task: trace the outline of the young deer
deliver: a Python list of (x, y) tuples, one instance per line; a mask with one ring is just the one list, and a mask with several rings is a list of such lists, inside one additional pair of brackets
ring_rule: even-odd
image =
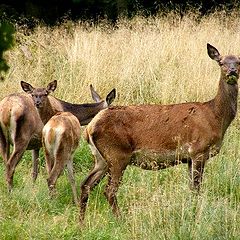
[(59, 112), (52, 117), (46, 124), (43, 128), (42, 135), (42, 142), (45, 154), (46, 164), (48, 174), (48, 178), (47, 180), (50, 193), (51, 195), (55, 187), (55, 185), (58, 178), (66, 165), (67, 165), (68, 174), (68, 178), (73, 192), (74, 201), (77, 206), (78, 204), (77, 192), (73, 170), (73, 155), (75, 151), (78, 146), (80, 137), (80, 124), (78, 120), (72, 113), (68, 112)]
[(214, 99), (207, 102), (196, 102), (166, 105), (144, 105), (136, 106), (114, 107), (101, 111), (89, 124), (86, 129), (85, 136), (90, 145), (93, 154), (95, 158), (95, 166), (81, 185), (80, 208), (80, 221), (83, 221), (89, 194), (95, 185), (108, 173), (108, 182), (105, 191), (106, 198), (112, 208), (113, 213), (118, 216), (120, 212), (118, 207), (116, 195), (122, 175), (128, 164), (134, 165), (146, 169), (157, 170), (162, 169), (182, 163), (188, 163), (191, 187), (198, 191), (200, 187), (205, 163), (207, 159), (217, 154), (220, 150), (225, 132), (235, 116), (237, 110), (238, 82), (240, 67), (240, 61), (239, 57), (233, 55), (221, 56), (216, 48), (207, 43), (208, 56), (219, 64), (221, 71), (218, 92)]
[[(36, 180), (38, 172), (38, 164), (39, 150), (41, 147), (41, 140), (43, 123), (34, 105), (31, 95), (24, 93), (16, 93), (14, 94), (10, 94), (0, 101), (0, 152), (6, 166), (6, 178), (9, 190), (11, 190), (13, 185), (13, 177), (15, 169), (25, 150), (32, 150), (33, 168), (33, 181)], [(115, 96), (115, 88), (107, 95), (106, 100), (102, 100), (95, 90), (90, 85), (92, 96), (97, 103), (83, 104), (72, 104), (53, 97), (49, 96), (49, 100), (56, 112), (61, 111), (68, 111), (76, 115), (81, 125), (85, 125), (89, 123), (94, 116), (101, 110), (107, 107), (113, 100)], [(13, 150), (10, 155), (10, 145), (13, 145)]]

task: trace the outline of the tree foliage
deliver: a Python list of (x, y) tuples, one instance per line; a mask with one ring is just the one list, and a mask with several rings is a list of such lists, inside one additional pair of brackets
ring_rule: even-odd
[(235, 0), (189, 0), (185, 1), (181, 0), (107, 0), (46, 0), (39, 1), (35, 0), (24, 0), (20, 1), (8, 0), (1, 0), (5, 3), (0, 6), (0, 13), (4, 11), (8, 15), (24, 17), (29, 20), (34, 18), (49, 24), (54, 24), (60, 21), (67, 16), (74, 20), (78, 19), (83, 20), (90, 19), (96, 21), (102, 18), (110, 20), (114, 22), (120, 17), (130, 17), (140, 13), (146, 16), (149, 15), (153, 15), (159, 12), (174, 11), (183, 14), (191, 9), (196, 9), (203, 15), (204, 15), (221, 8), (231, 11), (232, 8), (239, 8), (240, 2)]
[[(8, 50), (13, 47), (14, 43), (14, 34), (15, 30), (13, 25), (7, 22), (0, 22), (0, 77), (4, 71), (6, 73), (9, 68), (9, 66), (5, 58), (4, 57), (4, 52)], [(3, 79), (2, 77), (1, 79)]]

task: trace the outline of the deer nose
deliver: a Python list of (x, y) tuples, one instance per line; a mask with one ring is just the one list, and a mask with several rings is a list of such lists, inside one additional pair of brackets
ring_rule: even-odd
[(38, 109), (41, 105), (41, 102), (39, 101), (35, 101), (35, 105)]
[(236, 68), (235, 67), (231, 67), (228, 72), (228, 75), (237, 75), (238, 73)]

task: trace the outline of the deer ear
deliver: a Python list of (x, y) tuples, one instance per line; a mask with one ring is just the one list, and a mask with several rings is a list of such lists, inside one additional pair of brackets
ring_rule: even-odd
[(93, 84), (90, 84), (90, 88), (92, 99), (96, 102), (100, 102), (101, 101), (101, 97), (100, 96), (95, 90), (92, 85)]
[(55, 91), (55, 90), (57, 86), (57, 80), (53, 80), (55, 81), (50, 82), (47, 87), (47, 90), (49, 93)]
[(209, 57), (214, 60), (218, 62), (221, 60), (221, 56), (217, 49), (208, 43), (207, 45), (207, 49)]
[(107, 101), (108, 106), (112, 103), (116, 96), (116, 89), (115, 88), (107, 95), (106, 99), (106, 103)]
[(31, 87), (33, 86), (28, 83), (23, 81), (21, 81), (21, 86), (24, 92), (25, 91), (27, 93), (32, 93), (35, 88), (33, 87)]

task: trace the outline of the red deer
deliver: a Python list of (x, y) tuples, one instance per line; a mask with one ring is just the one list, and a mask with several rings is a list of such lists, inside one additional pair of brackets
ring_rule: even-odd
[(77, 192), (74, 175), (73, 168), (73, 155), (75, 151), (78, 146), (80, 138), (80, 124), (78, 120), (72, 113), (68, 112), (59, 112), (52, 117), (46, 124), (43, 128), (42, 135), (42, 140), (43, 148), (45, 153), (46, 165), (48, 173), (48, 177), (47, 181), (50, 192), (51, 195), (55, 187), (56, 181), (66, 165), (67, 165), (68, 174), (68, 178), (73, 192), (74, 201), (77, 206), (78, 204)]
[(115, 215), (119, 216), (120, 212), (117, 202), (116, 194), (125, 169), (129, 165), (134, 165), (144, 169), (155, 170), (162, 169), (182, 163), (188, 163), (190, 179), (190, 185), (193, 190), (199, 191), (206, 160), (218, 153), (221, 147), (224, 135), (226, 130), (236, 115), (237, 107), (238, 86), (237, 82), (239, 77), (240, 65), (240, 61), (239, 57), (233, 55), (221, 56), (216, 48), (207, 43), (208, 56), (219, 64), (221, 72), (218, 91), (216, 95), (212, 100), (205, 102), (194, 102), (166, 105), (155, 105), (121, 106), (111, 107), (102, 111), (94, 117), (87, 127), (85, 133), (85, 138), (88, 142), (95, 158), (95, 164), (93, 169), (82, 183), (81, 187), (80, 206), (80, 221), (83, 221), (86, 209), (89, 193), (108, 172), (108, 182), (106, 186), (104, 194)]
[[(38, 172), (38, 164), (39, 150), (41, 147), (41, 140), (43, 124), (38, 113), (35, 108), (31, 95), (24, 93), (17, 93), (6, 96), (0, 103), (0, 152), (6, 166), (6, 178), (9, 190), (11, 190), (13, 185), (13, 177), (15, 169), (25, 150), (33, 150), (32, 156), (33, 160), (33, 181), (36, 180)], [(85, 125), (89, 123), (94, 116), (101, 110), (105, 108), (111, 103), (115, 96), (115, 89), (112, 90), (107, 96), (105, 100), (99, 101), (100, 97), (90, 85), (92, 95), (98, 103), (82, 104), (74, 104), (63, 101), (54, 97), (50, 96), (48, 98), (56, 112), (61, 111), (68, 111), (74, 114), (79, 120), (81, 125)], [(13, 150), (10, 155), (10, 145), (13, 145)]]

